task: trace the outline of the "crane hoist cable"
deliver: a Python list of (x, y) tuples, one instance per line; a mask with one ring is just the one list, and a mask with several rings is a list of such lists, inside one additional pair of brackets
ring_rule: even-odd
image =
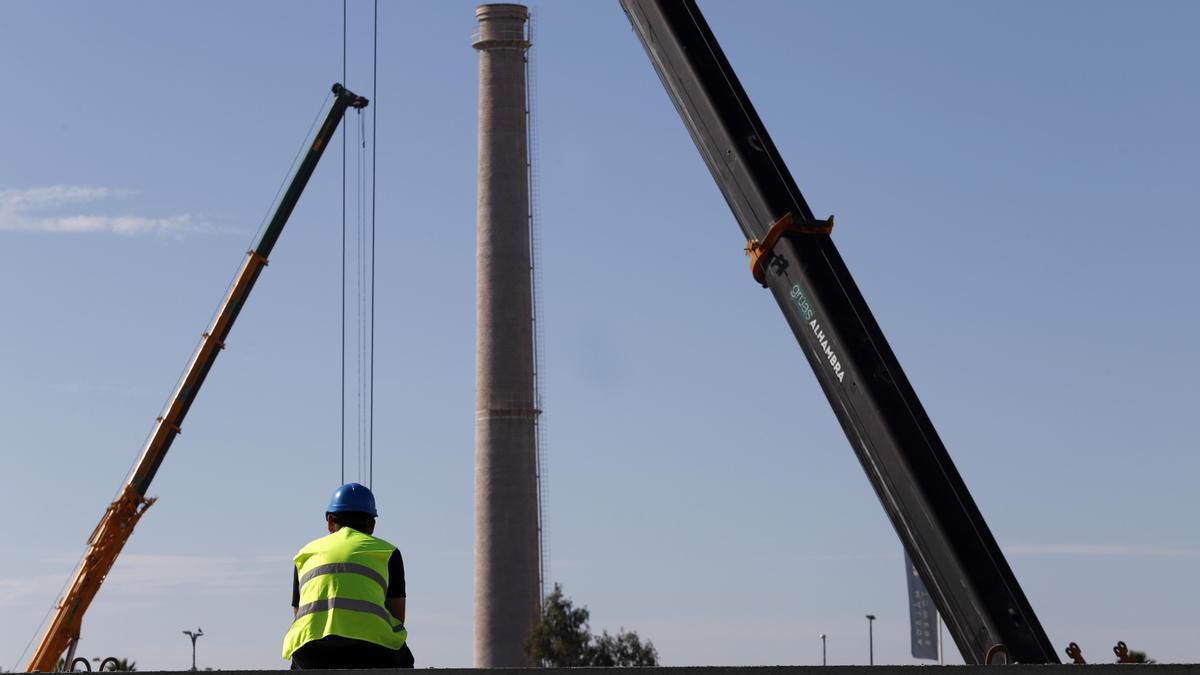
[[(355, 222), (352, 230), (348, 222), (348, 130), (343, 128), (342, 189), (342, 220), (341, 383), (341, 483), (347, 480), (346, 446), (350, 433), (354, 438), (354, 459), (358, 481), (373, 487), (375, 297), (376, 189), (376, 160), (378, 117), (371, 111), (370, 166), (367, 165), (366, 121), (360, 109), (355, 162)], [(378, 0), (373, 0), (372, 93), (378, 93)], [(348, 0), (342, 0), (342, 80), (348, 79)], [(349, 374), (347, 360), (354, 358), (353, 393), (348, 390)], [(351, 430), (347, 425), (347, 411), (353, 398), (355, 416)], [(351, 358), (348, 349), (350, 343), (355, 353)], [(350, 269), (350, 257), (354, 257), (354, 270)], [(349, 283), (349, 274), (354, 274), (353, 284)]]
[[(341, 303), (341, 392), (340, 396), (341, 414), (341, 433), (340, 437), (341, 453), (341, 477), (339, 482), (344, 485), (345, 481), (345, 341), (346, 328), (345, 301), (346, 286), (345, 281), (346, 225), (346, 136), (343, 128), (342, 134), (341, 183), (341, 196), (342, 254)], [(343, 0), (342, 15), (342, 83), (347, 82), (347, 1)]]
[[(371, 113), (372, 123), (371, 144), (371, 211), (370, 216), (371, 230), (370, 327), (370, 359), (372, 366), (370, 377), (370, 409), (369, 413), (370, 427), (368, 442), (371, 452), (367, 485), (373, 487), (374, 391), (375, 380), (374, 373), (375, 322), (375, 258), (376, 226), (376, 197), (377, 121), (376, 107)], [(373, 1), (373, 43), (372, 66), (372, 98), (377, 101), (378, 77), (378, 0)]]

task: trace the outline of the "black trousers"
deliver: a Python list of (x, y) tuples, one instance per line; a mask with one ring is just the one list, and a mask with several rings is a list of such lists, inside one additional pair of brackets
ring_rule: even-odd
[(414, 657), (407, 644), (403, 645), (399, 650), (394, 650), (369, 642), (347, 638), (335, 635), (331, 635), (324, 638), (306, 643), (293, 653), (291, 670), (320, 669), (379, 669), (414, 668)]

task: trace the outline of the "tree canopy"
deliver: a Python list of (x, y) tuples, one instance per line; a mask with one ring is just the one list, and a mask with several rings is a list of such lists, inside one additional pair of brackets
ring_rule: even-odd
[(1139, 663), (1152, 664), (1157, 662), (1153, 659), (1148, 657), (1148, 655), (1145, 651), (1133, 650), (1128, 651), (1128, 658), (1130, 663)]
[(555, 584), (553, 592), (544, 600), (541, 619), (524, 644), (524, 651), (532, 665), (543, 667), (633, 667), (658, 665), (658, 654), (651, 641), (642, 641), (636, 633), (621, 629), (613, 636), (605, 629), (598, 637), (592, 634), (589, 625), (590, 611), (585, 607), (576, 608), (571, 600), (564, 595), (560, 584)]

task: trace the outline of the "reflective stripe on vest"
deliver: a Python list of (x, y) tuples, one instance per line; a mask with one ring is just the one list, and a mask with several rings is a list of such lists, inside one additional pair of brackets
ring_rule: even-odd
[(388, 581), (384, 576), (367, 566), (354, 563), (329, 563), (312, 568), (299, 578), (299, 584), (302, 588), (307, 582), (317, 576), (338, 573), (351, 573), (366, 576), (381, 586), (386, 593)]
[[(311, 613), (326, 611), (333, 609), (365, 612), (376, 615), (391, 623), (394, 619), (388, 611), (369, 601), (334, 598), (320, 600), (300, 606), (297, 610), (296, 619)], [(393, 632), (398, 632), (405, 629), (402, 623), (392, 627)]]

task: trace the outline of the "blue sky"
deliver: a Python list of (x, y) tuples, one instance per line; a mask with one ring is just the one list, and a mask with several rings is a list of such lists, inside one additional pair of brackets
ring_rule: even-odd
[[(1195, 253), (1200, 247), (1194, 200), (1200, 167), (1197, 7), (1189, 4), (1187, 3), (703, 2), (708, 19), (814, 211), (837, 214), (835, 240), (1056, 646), (1076, 640), (1096, 662), (1120, 639), (1162, 661), (1196, 661), (1199, 458), (1191, 417), (1200, 403)], [(830, 663), (866, 662), (866, 613), (875, 613), (876, 662), (909, 663), (902, 554), (892, 530), (772, 299), (749, 278), (739, 231), (616, 3), (535, 3), (544, 294), (551, 578), (591, 611), (594, 629), (626, 627), (654, 640), (665, 664), (819, 664), (819, 633), (828, 633)], [(11, 508), (0, 576), (0, 667), (16, 666), (196, 343), (341, 64), (341, 3), (8, 3), (0, 4), (0, 61), (6, 63), (5, 145), (0, 164), (0, 275), (5, 330), (0, 335), (0, 488)], [(288, 564), (294, 549), (321, 533), (324, 502), (339, 480), (340, 170), (335, 152), (320, 166), (150, 492), (158, 496), (85, 620), (80, 654), (131, 656), (146, 670), (189, 666), (188, 628), (203, 627), (198, 663), (219, 668), (280, 668), (279, 644), (290, 618)], [(476, 55), (470, 47), (474, 2), (384, 3), (380, 11), (376, 369), (376, 479), (382, 534), (402, 546), (408, 569), (410, 638), (421, 666), (469, 666), (471, 638)], [(351, 2), (349, 86), (370, 95), (370, 4)], [(761, 420), (789, 420), (795, 437), (770, 436)]]

